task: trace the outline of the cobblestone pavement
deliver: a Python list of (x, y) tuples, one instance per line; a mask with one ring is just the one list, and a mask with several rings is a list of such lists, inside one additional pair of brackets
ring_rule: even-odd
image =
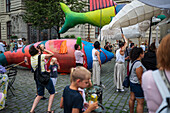
[[(33, 79), (33, 74), (27, 69), (20, 68), (16, 70), (18, 70), (18, 75), (17, 73), (16, 79), (13, 85), (15, 89), (14, 92), (15, 96), (14, 97), (10, 91), (8, 91), (8, 96), (5, 109), (1, 110), (0, 113), (28, 113), (31, 108), (34, 99), (36, 94), (36, 90), (35, 83)], [(116, 92), (116, 88), (113, 84), (113, 79), (114, 63), (114, 59), (111, 59), (113, 60), (102, 65), (101, 76), (101, 80), (103, 84), (107, 87), (103, 90), (103, 104), (107, 110), (107, 113), (128, 113), (129, 111), (128, 103), (129, 97), (129, 89), (125, 89), (125, 91), (123, 92)], [(57, 83), (56, 90), (59, 93), (55, 95), (55, 96), (52, 108), (52, 110), (55, 110), (55, 113), (59, 113), (64, 111), (63, 110), (59, 108), (60, 103), (60, 99), (62, 95), (63, 90), (66, 85), (70, 84), (69, 75), (59, 75)], [(48, 99), (44, 100), (41, 100), (35, 110), (35, 112), (42, 113), (46, 113), (48, 104)], [(45, 93), (45, 97), (49, 97), (49, 95), (47, 91)], [(144, 108), (145, 113), (147, 113), (146, 106), (146, 104)]]

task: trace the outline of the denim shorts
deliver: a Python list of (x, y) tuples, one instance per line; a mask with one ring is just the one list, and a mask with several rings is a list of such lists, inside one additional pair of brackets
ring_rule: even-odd
[(52, 81), (51, 78), (46, 86), (41, 85), (39, 82), (40, 81), (35, 80), (37, 88), (37, 92), (39, 96), (44, 96), (44, 89), (46, 88), (50, 94), (54, 94), (55, 93), (55, 89)]
[(142, 98), (140, 99), (144, 98), (144, 93), (142, 88), (140, 84), (137, 84), (130, 82), (130, 91), (134, 93), (136, 98)]

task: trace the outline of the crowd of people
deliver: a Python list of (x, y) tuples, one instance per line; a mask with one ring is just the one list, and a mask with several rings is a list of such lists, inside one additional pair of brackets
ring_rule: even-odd
[[(134, 113), (134, 109), (135, 101), (137, 101), (136, 109), (137, 113), (143, 113), (144, 99), (146, 100), (149, 112), (156, 112), (162, 101), (161, 95), (153, 79), (152, 74), (153, 71), (159, 69), (160, 70), (165, 70), (168, 79), (170, 80), (169, 63), (170, 61), (166, 58), (170, 58), (169, 53), (169, 48), (165, 49), (165, 47), (170, 44), (170, 35), (168, 35), (164, 38), (160, 44), (158, 50), (155, 46), (154, 41), (147, 50), (141, 47), (136, 47), (134, 43), (130, 42), (128, 49), (128, 42), (125, 36), (123, 34), (122, 36), (126, 42), (118, 41), (119, 48), (116, 51), (116, 57), (114, 71), (114, 83), (116, 87), (116, 92), (123, 92), (124, 90), (123, 81), (125, 77), (125, 63), (127, 60), (127, 75), (129, 75), (130, 85), (130, 94), (129, 105), (130, 113)], [(81, 50), (79, 44), (75, 44), (75, 61), (76, 67), (72, 68), (70, 75), (70, 80), (71, 84), (65, 87), (61, 98), (60, 107), (64, 108), (64, 112), (71, 113), (71, 112), (76, 113), (81, 112), (88, 113), (99, 107), (97, 102), (93, 103), (87, 103), (85, 96), (84, 88), (90, 87), (93, 85), (101, 85), (100, 75), (101, 71), (101, 67), (100, 52), (102, 51), (100, 48), (100, 44), (97, 40), (94, 44), (94, 49), (92, 50), (93, 68), (92, 73), (82, 66), (84, 65), (84, 54)], [(30, 112), (33, 113), (35, 108), (40, 100), (44, 95), (44, 87), (48, 90), (50, 94), (48, 108), (48, 113), (52, 113), (54, 112), (51, 108), (55, 93), (55, 86), (57, 79), (57, 69), (60, 69), (59, 63), (56, 58), (52, 57), (50, 68), (51, 78), (49, 83), (45, 86), (41, 85), (35, 76), (35, 80), (37, 89), (37, 96), (34, 101), (32, 108)], [(43, 47), (42, 49), (32, 46), (29, 51), (31, 55), (31, 65), (34, 71), (36, 70), (35, 66), (37, 65), (38, 61), (38, 57), (41, 53), (41, 68), (42, 72), (48, 70), (44, 65), (46, 64), (44, 60), (53, 56), (54, 54)], [(156, 104), (155, 98), (152, 97), (150, 91), (151, 89), (159, 95), (154, 96), (160, 98)], [(109, 50), (109, 43), (105, 44), (105, 49)], [(44, 51), (48, 54), (43, 54)], [(154, 88), (149, 87), (154, 85)], [(91, 79), (94, 83), (92, 85)], [(146, 71), (151, 69), (152, 71)], [(153, 103), (157, 106), (152, 105)], [(165, 44), (166, 46), (162, 46)]]
[[(144, 100), (146, 100), (149, 112), (154, 113), (160, 106), (163, 100), (164, 100), (156, 82), (153, 73), (157, 70), (164, 73), (168, 81), (170, 81), (170, 51), (169, 47), (170, 43), (170, 34), (164, 37), (161, 42), (157, 49), (154, 41), (147, 49), (146, 44), (142, 43), (141, 47), (137, 47), (131, 40), (128, 46), (128, 41), (124, 35), (122, 34), (124, 41), (115, 41), (118, 45), (115, 50), (115, 57), (116, 56), (114, 68), (114, 83), (116, 87), (116, 92), (124, 92), (124, 88), (123, 83), (125, 75), (129, 75), (130, 87), (130, 94), (129, 105), (130, 113), (134, 113), (134, 109), (135, 101), (137, 101), (136, 109), (137, 113), (143, 113)], [(63, 94), (61, 98), (60, 107), (63, 108), (65, 113), (77, 113), (81, 112), (88, 113), (97, 108), (98, 108), (98, 102), (91, 103), (86, 101), (84, 88), (88, 88), (94, 85), (102, 86), (100, 77), (101, 71), (101, 63), (100, 54), (102, 50), (100, 48), (100, 44), (97, 40), (94, 44), (94, 47), (92, 51), (92, 58), (93, 62), (92, 73), (90, 71), (83, 67), (84, 63), (84, 53), (81, 51), (79, 43), (74, 45), (75, 50), (74, 54), (76, 67), (71, 68), (70, 79), (70, 85), (66, 86), (63, 91)], [(54, 110), (51, 110), (55, 94), (57, 94), (57, 91), (55, 91), (55, 86), (57, 82), (58, 73), (58, 69), (60, 69), (60, 64), (56, 57), (54, 57), (54, 53), (46, 49), (43, 44), (39, 44), (36, 48), (33, 44), (29, 49), (32, 72), (34, 73), (34, 78), (36, 85), (37, 93), (31, 109), (29, 113), (34, 113), (34, 111), (40, 100), (40, 99), (44, 98), (44, 91), (46, 87), (50, 95), (48, 105), (48, 113), (54, 113)], [(50, 78), (47, 84), (45, 85), (40, 82), (37, 73), (37, 65), (40, 65), (41, 74), (48, 72), (50, 73)], [(22, 39), (18, 39), (17, 44), (15, 41), (11, 40), (10, 46), (10, 50), (15, 50), (24, 46), (24, 42), (22, 42)], [(110, 52), (114, 51), (111, 45), (108, 41), (104, 48)], [(0, 46), (6, 45), (0, 40)], [(47, 68), (47, 64), (50, 60), (50, 66)], [(124, 66), (127, 60), (127, 68)], [(125, 74), (125, 69), (127, 69), (127, 74)]]
[[(123, 35), (122, 37), (124, 38), (125, 42), (123, 42), (119, 41), (119, 48), (116, 52), (116, 62), (114, 70), (114, 82), (117, 88), (116, 92), (117, 91), (121, 92), (124, 91), (123, 86), (123, 80), (125, 73), (125, 60), (127, 60), (127, 75), (129, 75), (130, 85), (130, 96), (129, 105), (130, 113), (134, 113), (134, 108), (135, 100), (137, 100), (137, 105), (136, 109), (137, 113), (143, 113), (144, 98), (145, 98), (150, 113), (155, 113), (158, 108), (162, 111), (162, 110), (166, 109), (165, 113), (168, 113), (168, 110), (165, 105), (169, 106), (166, 102), (162, 105), (161, 104), (162, 100), (167, 99), (164, 93), (164, 97), (158, 86), (159, 87), (154, 79), (153, 79), (156, 75), (152, 74), (159, 70), (161, 72), (159, 73), (157, 74), (161, 76), (163, 75), (161, 73), (163, 69), (165, 76), (164, 78), (167, 78), (165, 85), (167, 82), (167, 89), (169, 86), (170, 76), (170, 71), (169, 67), (170, 61), (169, 62), (170, 56), (169, 57), (170, 50), (168, 46), (170, 43), (170, 35), (167, 35), (167, 36), (163, 38), (158, 48), (156, 48), (155, 43), (156, 42), (153, 42), (148, 49), (146, 44), (142, 43), (141, 47), (135, 47), (133, 42), (130, 42), (130, 48), (125, 49), (127, 46), (127, 40)], [(159, 82), (161, 78), (157, 81), (158, 82)]]
[(6, 51), (10, 51), (8, 50), (13, 51), (14, 51), (25, 46), (26, 44), (26, 39), (24, 38), (20, 38), (16, 40), (10, 40), (10, 43), (8, 44), (4, 41), (0, 40), (0, 53), (4, 53)]

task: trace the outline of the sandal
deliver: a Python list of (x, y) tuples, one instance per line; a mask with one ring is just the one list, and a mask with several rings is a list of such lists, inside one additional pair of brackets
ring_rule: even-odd
[(35, 111), (31, 112), (29, 113), (35, 113)]
[(47, 113), (55, 113), (55, 110), (51, 110), (53, 111), (47, 111)]

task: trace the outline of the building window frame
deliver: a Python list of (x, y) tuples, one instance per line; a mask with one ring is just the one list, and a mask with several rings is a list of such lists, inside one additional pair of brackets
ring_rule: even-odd
[(99, 27), (95, 27), (95, 38), (97, 39), (100, 33), (100, 28)]
[(10, 12), (11, 4), (10, 0), (6, 0), (6, 12)]
[(10, 39), (12, 32), (12, 30), (11, 21), (8, 21), (7, 24), (7, 39)]

